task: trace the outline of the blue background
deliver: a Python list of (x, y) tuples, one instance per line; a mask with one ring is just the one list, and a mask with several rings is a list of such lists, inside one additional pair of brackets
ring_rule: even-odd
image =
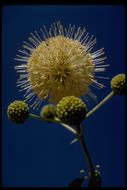
[[(70, 182), (75, 178), (80, 176), (80, 170), (84, 168), (87, 174), (87, 166), (82, 153), (80, 145), (76, 143), (72, 145), (69, 144), (75, 136), (59, 125), (46, 123), (36, 120), (28, 120), (22, 125), (17, 125), (10, 122), (7, 118), (6, 110), (9, 104), (16, 99), (20, 99), (23, 100), (23, 93), (18, 92), (19, 89), (16, 86), (16, 81), (18, 77), (13, 67), (18, 63), (13, 59), (17, 53), (18, 49), (22, 49), (22, 42), (27, 40), (29, 34), (35, 30), (39, 30), (44, 24), (48, 29), (53, 22), (60, 20), (63, 25), (67, 27), (70, 22), (73, 25), (85, 27), (88, 32), (97, 38), (97, 43), (94, 50), (96, 50), (104, 46), (107, 58), (106, 63), (111, 65), (103, 75), (111, 78), (116, 74), (125, 72), (125, 6), (104, 6), (4, 6), (2, 11), (2, 88), (3, 86), (2, 95), (2, 185), (8, 187), (25, 187), (67, 187)], [(84, 122), (86, 126), (85, 137), (86, 141), (94, 166), (99, 163), (101, 168), (102, 183), (103, 187), (123, 187), (125, 184), (125, 98), (122, 96), (115, 96), (104, 105), (95, 113)], [(110, 80), (103, 80), (98, 80), (107, 86), (107, 87), (99, 91), (93, 88), (93, 92), (98, 96), (98, 101), (101, 101), (110, 91)], [(88, 104), (88, 109), (90, 109), (96, 105), (93, 101), (90, 106)]]

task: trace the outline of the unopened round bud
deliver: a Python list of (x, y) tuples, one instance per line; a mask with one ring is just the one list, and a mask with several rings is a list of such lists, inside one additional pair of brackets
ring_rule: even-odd
[(114, 93), (118, 95), (124, 95), (125, 93), (126, 79), (125, 74), (120, 74), (116, 75), (116, 76), (112, 78), (111, 83), (111, 87)]
[(29, 108), (27, 104), (23, 101), (15, 101), (13, 102), (8, 106), (7, 113), (9, 120), (13, 121), (11, 122), (19, 123), (23, 123), (28, 119), (29, 115)]
[(87, 108), (83, 101), (79, 98), (74, 96), (67, 96), (63, 98), (58, 102), (56, 110), (57, 117), (63, 122), (70, 125), (77, 125), (79, 124), (85, 119), (87, 111)]
[(44, 106), (43, 106), (41, 110), (40, 115), (41, 117), (49, 119), (53, 119), (55, 117), (56, 113), (56, 107), (53, 105), (49, 104)]

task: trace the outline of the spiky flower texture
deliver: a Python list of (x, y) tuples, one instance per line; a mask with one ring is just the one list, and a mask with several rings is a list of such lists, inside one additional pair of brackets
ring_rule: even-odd
[(38, 108), (42, 101), (46, 99), (53, 103), (57, 103), (60, 99), (66, 96), (75, 96), (80, 97), (85, 95), (85, 99), (90, 97), (95, 98), (95, 95), (91, 91), (91, 86), (101, 88), (105, 86), (98, 82), (96, 78), (107, 78), (105, 77), (95, 75), (96, 72), (103, 72), (108, 65), (103, 64), (106, 57), (103, 56), (104, 54), (103, 48), (96, 51), (92, 52), (93, 47), (96, 42), (96, 38), (95, 40), (92, 35), (91, 38), (88, 33), (85, 34), (86, 31), (85, 28), (81, 29), (81, 27), (76, 28), (70, 24), (67, 30), (60, 22), (53, 23), (48, 32), (44, 25), (44, 30), (40, 29), (42, 36), (42, 38), (35, 30), (35, 34), (31, 34), (29, 38), (30, 43), (24, 42), (23, 46), (26, 50), (18, 50), (22, 54), (17, 56), (15, 59), (24, 63), (15, 67), (15, 68), (19, 74), (19, 78), (17, 82), (17, 86), (20, 86), (21, 90), (19, 91), (26, 91), (25, 95), (25, 101), (32, 102), (30, 101), (34, 100), (31, 106), (33, 109)]

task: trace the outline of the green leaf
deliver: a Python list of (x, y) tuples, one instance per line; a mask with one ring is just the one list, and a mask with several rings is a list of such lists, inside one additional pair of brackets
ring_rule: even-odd
[(81, 186), (83, 183), (85, 179), (83, 178), (77, 178), (75, 179), (70, 183), (68, 187), (81, 187)]

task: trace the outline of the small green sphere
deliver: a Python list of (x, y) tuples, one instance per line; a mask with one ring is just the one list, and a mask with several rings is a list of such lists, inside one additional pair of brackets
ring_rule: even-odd
[(40, 115), (41, 117), (49, 119), (53, 119), (55, 117), (56, 113), (56, 107), (50, 104), (43, 106), (41, 110)]
[(120, 74), (116, 75), (116, 76), (112, 78), (111, 83), (111, 87), (114, 93), (118, 95), (124, 95), (125, 93), (126, 79), (125, 74)]
[(23, 101), (15, 101), (13, 102), (8, 106), (7, 113), (9, 120), (16, 123), (24, 123), (27, 119), (29, 116), (29, 108), (27, 104)]
[(83, 101), (79, 98), (74, 96), (65, 96), (67, 97), (62, 98), (57, 105), (56, 112), (58, 118), (63, 122), (70, 125), (77, 125), (79, 124), (85, 119), (87, 111), (87, 108)]

